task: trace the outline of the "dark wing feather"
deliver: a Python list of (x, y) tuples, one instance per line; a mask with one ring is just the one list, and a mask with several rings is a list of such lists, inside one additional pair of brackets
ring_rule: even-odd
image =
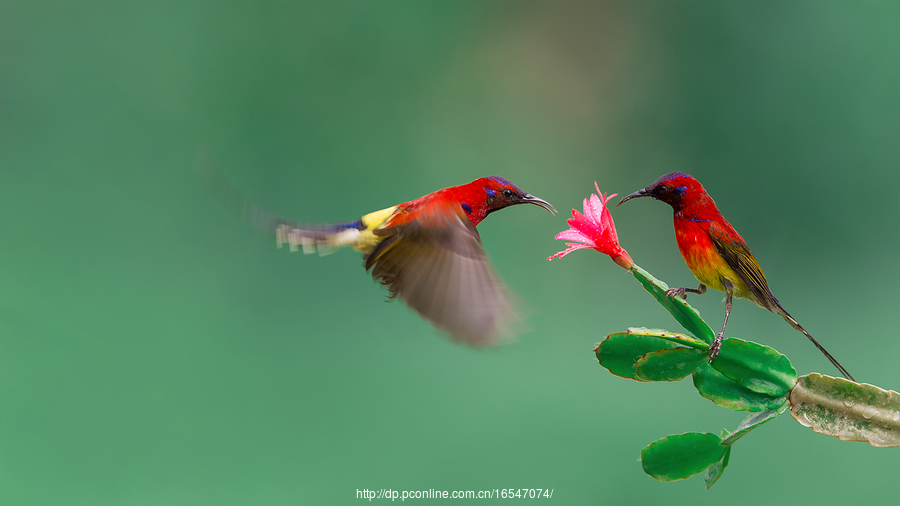
[(709, 235), (717, 250), (731, 268), (739, 275), (755, 298), (754, 302), (766, 309), (772, 310), (773, 306), (771, 302), (774, 298), (768, 286), (764, 273), (747, 245), (741, 240), (732, 238), (718, 223), (712, 223), (709, 228)]
[(457, 205), (451, 203), (443, 206), (432, 206), (428, 213), (406, 223), (376, 231), (383, 239), (371, 254), (365, 257), (365, 265), (375, 278), (389, 289), (392, 297), (397, 297), (426, 319), (458, 340), (477, 346), (491, 345), (499, 337), (510, 334), (518, 320), (503, 283), (490, 264), (481, 244), (481, 240), (475, 228)]

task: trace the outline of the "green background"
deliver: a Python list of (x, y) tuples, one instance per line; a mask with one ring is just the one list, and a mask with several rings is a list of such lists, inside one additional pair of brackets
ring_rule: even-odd
[[(659, 484), (644, 474), (637, 459), (642, 446), (669, 434), (735, 428), (742, 417), (698, 397), (690, 382), (646, 385), (614, 377), (598, 365), (590, 349), (608, 334), (630, 326), (679, 327), (624, 270), (590, 250), (550, 263), (544, 259), (565, 246), (552, 239), (597, 180), (602, 190), (627, 195), (668, 171), (683, 170), (699, 178), (757, 255), (779, 300), (861, 381), (900, 390), (897, 290), (900, 275), (900, 10), (898, 2), (347, 2), (286, 3), (128, 2), (3, 2), (0, 7), (0, 501), (5, 505), (265, 505), (358, 503), (356, 489), (451, 490), (552, 487), (554, 504), (887, 504), (896, 499), (900, 453), (818, 435), (784, 416), (736, 444), (725, 477), (708, 492), (701, 479)], [(222, 210), (190, 170), (202, 145), (239, 189), (272, 212), (311, 222), (344, 220), (478, 177), (499, 174), (558, 206), (561, 217), (528, 205), (493, 215), (479, 228), (494, 265), (522, 299), (530, 330), (511, 345), (480, 351), (453, 345), (400, 303), (389, 303), (351, 250), (320, 258), (291, 253)], [(637, 263), (673, 286), (696, 286), (676, 249), (668, 206), (640, 199), (614, 211), (622, 243)], [(736, 302), (727, 334), (772, 345), (792, 359), (799, 372), (837, 373), (807, 340), (779, 318), (742, 300)], [(720, 293), (690, 298), (714, 328), (724, 313)]]

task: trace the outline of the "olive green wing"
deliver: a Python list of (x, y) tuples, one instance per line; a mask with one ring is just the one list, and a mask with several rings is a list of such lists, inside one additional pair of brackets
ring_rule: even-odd
[(711, 239), (717, 250), (726, 262), (740, 277), (748, 287), (752, 295), (756, 298), (755, 303), (771, 311), (773, 307), (772, 301), (773, 297), (762, 269), (745, 242), (726, 231), (722, 225), (713, 222), (708, 230)]

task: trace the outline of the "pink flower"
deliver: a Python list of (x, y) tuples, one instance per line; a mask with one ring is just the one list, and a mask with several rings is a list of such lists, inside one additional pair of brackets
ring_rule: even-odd
[(610, 213), (606, 206), (609, 200), (618, 194), (613, 194), (608, 196), (600, 192), (596, 182), (597, 194), (591, 194), (589, 198), (584, 199), (584, 215), (573, 209), (573, 218), (567, 220), (570, 229), (561, 232), (554, 237), (558, 240), (575, 241), (566, 243), (568, 248), (549, 257), (547, 259), (561, 258), (571, 252), (579, 249), (590, 248), (610, 256), (617, 264), (629, 270), (633, 268), (634, 262), (626, 251), (619, 245), (614, 223)]

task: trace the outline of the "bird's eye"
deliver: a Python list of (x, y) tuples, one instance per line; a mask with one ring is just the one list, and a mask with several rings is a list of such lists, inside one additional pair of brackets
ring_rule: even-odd
[(671, 188), (667, 185), (660, 185), (656, 188), (656, 192), (661, 194), (668, 193), (670, 189)]
[(513, 197), (513, 193), (511, 190), (507, 189), (503, 191), (503, 196), (508, 199), (512, 198)]

